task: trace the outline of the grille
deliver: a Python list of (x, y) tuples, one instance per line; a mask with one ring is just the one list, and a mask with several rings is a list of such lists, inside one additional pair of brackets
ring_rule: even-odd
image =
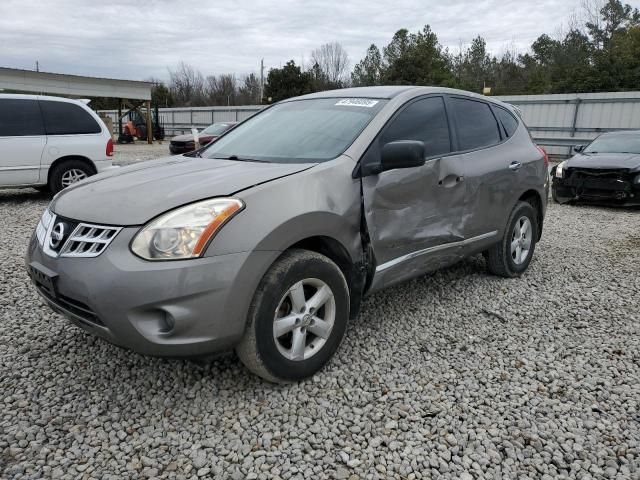
[(36, 234), (39, 242), (46, 254), (53, 257), (97, 257), (107, 248), (122, 228), (84, 223), (79, 223), (60, 218), (46, 211), (36, 230)]
[(98, 317), (91, 309), (90, 307), (83, 303), (65, 296), (58, 294), (55, 298), (44, 288), (38, 285), (38, 289), (42, 296), (46, 298), (48, 301), (62, 309), (67, 311), (84, 321), (90, 323), (103, 327), (106, 326)]
[(60, 254), (63, 257), (96, 257), (102, 253), (120, 230), (120, 228), (94, 225), (81, 223), (76, 228), (71, 234), (62, 248)]

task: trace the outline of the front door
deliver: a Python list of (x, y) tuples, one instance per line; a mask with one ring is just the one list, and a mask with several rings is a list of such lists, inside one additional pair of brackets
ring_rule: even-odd
[(0, 186), (37, 184), (39, 180), (41, 156), (46, 143), (46, 139), (40, 110), (36, 100), (4, 98), (0, 100)]
[(362, 181), (366, 224), (377, 264), (372, 289), (377, 289), (424, 273), (459, 260), (463, 241), (462, 224), (465, 197), (464, 162), (463, 156), (452, 154), (450, 129), (443, 96), (427, 96), (414, 100), (400, 109), (378, 136), (363, 158), (364, 163), (379, 162), (381, 149), (387, 143), (399, 140), (419, 140), (425, 143), (426, 164), (420, 167), (392, 170), (364, 177)]

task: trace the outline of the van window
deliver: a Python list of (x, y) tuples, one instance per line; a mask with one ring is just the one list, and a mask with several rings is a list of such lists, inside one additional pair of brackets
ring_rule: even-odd
[(44, 135), (44, 128), (41, 113), (37, 101), (24, 99), (0, 99), (0, 136), (27, 136)]
[(460, 150), (471, 150), (498, 144), (501, 140), (498, 124), (488, 104), (483, 102), (465, 99), (457, 97), (452, 97), (451, 102), (456, 120), (457, 126), (459, 146)]
[(494, 111), (499, 120), (504, 128), (507, 137), (511, 137), (517, 129), (518, 125), (518, 120), (509, 112), (505, 109), (501, 107), (494, 106)]
[(101, 132), (101, 127), (89, 113), (79, 106), (72, 103), (52, 101), (40, 101), (43, 116), (47, 135), (84, 134), (93, 134)]
[(392, 121), (381, 136), (381, 146), (392, 141), (403, 140), (414, 140), (423, 141), (425, 145), (425, 156), (429, 157), (449, 153), (451, 149), (449, 130), (443, 97), (429, 97), (413, 102), (401, 111)]

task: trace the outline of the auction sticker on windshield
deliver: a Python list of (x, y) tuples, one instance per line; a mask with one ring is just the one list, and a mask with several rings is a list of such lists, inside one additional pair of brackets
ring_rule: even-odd
[(375, 100), (360, 98), (353, 98), (351, 99), (343, 99), (339, 101), (334, 105), (339, 106), (353, 106), (371, 108), (375, 106), (380, 101)]

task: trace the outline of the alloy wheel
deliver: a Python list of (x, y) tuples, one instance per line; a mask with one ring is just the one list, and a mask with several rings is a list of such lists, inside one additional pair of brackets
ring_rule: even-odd
[(522, 216), (516, 223), (512, 232), (511, 247), (511, 255), (513, 262), (517, 265), (523, 264), (528, 258), (531, 249), (532, 239), (532, 227), (531, 222), (528, 217)]
[(63, 174), (61, 178), (61, 184), (63, 188), (65, 188), (84, 179), (88, 177), (88, 176), (84, 171), (80, 169), (72, 168), (73, 169), (66, 170)]
[(280, 353), (289, 360), (298, 361), (307, 360), (321, 350), (329, 337), (334, 325), (336, 314), (336, 303), (334, 295), (330, 287), (320, 279), (310, 278), (295, 283), (284, 295), (276, 308), (273, 326), (273, 337)]

